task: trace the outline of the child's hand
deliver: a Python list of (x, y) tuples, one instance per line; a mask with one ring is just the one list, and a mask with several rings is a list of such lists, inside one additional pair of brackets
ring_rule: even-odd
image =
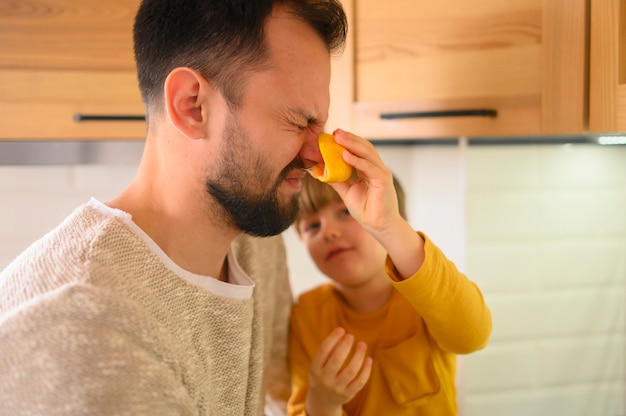
[(393, 184), (393, 177), (391, 172), (384, 163), (374, 146), (367, 140), (342, 130), (334, 131), (336, 142), (348, 150), (343, 155), (346, 162), (356, 168), (358, 179), (354, 181), (348, 181), (331, 185), (339, 194), (353, 217), (367, 230), (374, 235), (386, 233), (401, 220), (398, 206), (397, 197)]
[(372, 362), (371, 358), (366, 356), (366, 345), (360, 341), (353, 349), (354, 337), (341, 328), (337, 328), (324, 340), (312, 360), (310, 372), (310, 385), (306, 405), (307, 414), (313, 416), (319, 414), (342, 414), (342, 406), (353, 398), (356, 393), (364, 386), (370, 375)]
[(334, 135), (337, 143), (347, 149), (342, 154), (344, 161), (356, 168), (358, 180), (330, 184), (338, 193), (352, 216), (384, 247), (396, 268), (401, 278), (407, 278), (415, 274), (421, 267), (424, 257), (423, 241), (410, 225), (400, 214), (396, 192), (393, 183), (393, 175), (383, 162), (377, 151), (371, 142), (342, 130), (335, 130)]

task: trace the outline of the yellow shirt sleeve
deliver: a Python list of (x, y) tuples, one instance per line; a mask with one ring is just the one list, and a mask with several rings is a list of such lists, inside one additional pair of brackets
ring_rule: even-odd
[(386, 271), (394, 286), (423, 318), (433, 337), (443, 349), (458, 354), (467, 354), (483, 348), (487, 345), (492, 328), (491, 314), (478, 287), (463, 274), (424, 233), (418, 232), (425, 242), (425, 260), (420, 269), (408, 279), (402, 280), (389, 256), (386, 261)]

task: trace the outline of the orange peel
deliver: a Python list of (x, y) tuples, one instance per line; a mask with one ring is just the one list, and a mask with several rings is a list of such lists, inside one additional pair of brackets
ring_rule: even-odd
[(332, 134), (321, 132), (318, 137), (318, 143), (323, 160), (323, 164), (317, 164), (309, 169), (309, 173), (316, 179), (325, 183), (335, 183), (347, 181), (352, 175), (353, 168), (342, 159), (342, 152), (347, 149), (336, 143)]

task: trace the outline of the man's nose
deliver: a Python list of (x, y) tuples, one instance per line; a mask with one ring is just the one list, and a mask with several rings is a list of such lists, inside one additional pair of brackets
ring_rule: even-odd
[(305, 167), (309, 168), (315, 165), (323, 163), (323, 159), (318, 144), (317, 135), (312, 132), (306, 136), (299, 154), (300, 159), (303, 161)]

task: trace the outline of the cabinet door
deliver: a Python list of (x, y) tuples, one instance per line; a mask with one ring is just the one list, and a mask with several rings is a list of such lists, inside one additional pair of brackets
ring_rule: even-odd
[[(22, 0), (4, 2), (0, 19), (0, 139), (76, 139), (143, 138), (145, 134), (144, 110), (137, 84), (132, 46), (132, 27), (139, 0)], [(79, 121), (81, 116), (97, 116), (114, 121)]]
[[(0, 70), (0, 139), (6, 140), (89, 139), (141, 139), (145, 137), (145, 123), (142, 119), (144, 111), (134, 71), (84, 71), (18, 70)], [(102, 120), (79, 119), (86, 116), (105, 117)]]
[(357, 133), (372, 138), (413, 138), (475, 136), (519, 136), (552, 133), (583, 132), (586, 113), (585, 73), (586, 0), (571, 0), (564, 2), (549, 0), (478, 0), (470, 2), (459, 0), (392, 0), (385, 2), (374, 0), (356, 0), (349, 2), (353, 17), (350, 34), (353, 38), (353, 108), (349, 119), (351, 128)]
[(596, 133), (619, 132), (626, 132), (626, 0), (592, 0), (591, 5), (590, 75), (590, 113), (589, 130)]

